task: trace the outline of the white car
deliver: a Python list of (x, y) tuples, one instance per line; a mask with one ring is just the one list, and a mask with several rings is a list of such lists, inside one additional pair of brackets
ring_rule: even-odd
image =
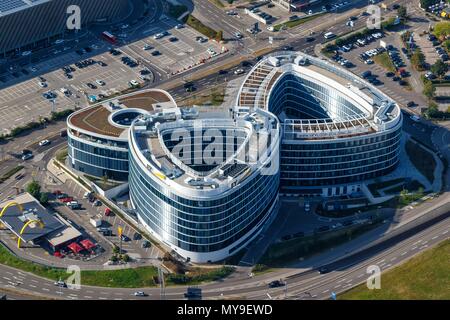
[(155, 35), (154, 34), (154, 39), (157, 39), (155, 40), (163, 38), (165, 35), (164, 33), (159, 33)]
[(133, 86), (138, 86), (139, 84), (136, 80), (132, 80), (128, 83)]
[(146, 296), (145, 292), (141, 291), (138, 291), (134, 293), (134, 296), (142, 297)]
[(369, 60), (365, 60), (365, 64), (370, 65), (374, 63), (375, 62), (371, 59), (367, 59)]
[(184, 28), (184, 25), (183, 24), (179, 24), (175, 26), (175, 29), (180, 29)]
[(46, 139), (44, 140), (43, 140), (39, 142), (39, 146), (45, 146), (51, 143), (50, 142), (50, 141)]
[(22, 53), (22, 56), (27, 56), (31, 54), (33, 52), (29, 51), (26, 51)]
[(101, 86), (104, 86), (105, 84), (105, 82), (101, 80), (96, 80), (96, 83)]
[(235, 35), (236, 38), (239, 39), (243, 38), (243, 36), (240, 32), (236, 32)]
[(412, 120), (416, 122), (420, 122), (420, 117), (416, 115), (413, 115), (409, 118)]
[(55, 44), (59, 44), (64, 43), (64, 40), (62, 39), (58, 39), (53, 43)]
[(147, 50), (145, 51), (153, 49), (153, 47), (151, 45), (147, 44), (143, 47), (143, 50)]
[(40, 87), (44, 88), (48, 86), (47, 85), (46, 83), (41, 81), (41, 82), (38, 83)]
[(243, 74), (245, 71), (242, 69), (238, 69), (234, 71), (234, 74), (237, 75)]

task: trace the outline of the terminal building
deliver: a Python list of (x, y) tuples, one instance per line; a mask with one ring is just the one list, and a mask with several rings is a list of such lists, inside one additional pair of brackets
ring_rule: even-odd
[(365, 181), (385, 175), (395, 169), (399, 162), (402, 116), (399, 106), (375, 87), (351, 73), (326, 61), (297, 52), (279, 52), (261, 59), (243, 80), (232, 108), (218, 115), (214, 112), (194, 112), (179, 108), (167, 92), (154, 89), (139, 92), (98, 104), (76, 112), (68, 118), (69, 164), (78, 172), (101, 177), (105, 175), (115, 180), (128, 182), (130, 204), (139, 220), (151, 234), (185, 258), (195, 262), (218, 261), (236, 253), (258, 235), (273, 219), (277, 213), (279, 194), (319, 197), (336, 197), (361, 192)]
[(128, 0), (1, 0), (0, 5), (0, 57), (9, 56), (15, 54), (19, 51), (26, 51), (47, 45), (67, 31), (66, 23), (69, 16), (67, 12), (67, 8), (72, 5), (80, 6), (82, 29), (94, 22), (113, 22), (126, 16), (130, 9)]

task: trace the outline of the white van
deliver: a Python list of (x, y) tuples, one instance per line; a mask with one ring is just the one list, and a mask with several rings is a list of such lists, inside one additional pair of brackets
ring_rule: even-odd
[(331, 32), (328, 32), (324, 34), (324, 38), (326, 39), (330, 39), (335, 37), (336, 36), (335, 34)]

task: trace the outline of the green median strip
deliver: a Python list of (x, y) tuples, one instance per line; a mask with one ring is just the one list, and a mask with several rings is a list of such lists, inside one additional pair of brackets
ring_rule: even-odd
[(304, 18), (296, 19), (298, 20), (288, 21), (274, 26), (274, 31), (279, 31), (283, 28), (287, 28), (288, 29), (293, 28), (304, 23), (311, 21), (323, 15), (325, 13), (321, 13), (321, 14), (314, 15), (312, 16), (308, 16)]
[(220, 33), (205, 25), (199, 20), (192, 15), (189, 15), (187, 19), (186, 24), (193, 28), (207, 37), (211, 39), (216, 39)]
[(10, 170), (4, 174), (0, 177), (0, 183), (2, 183), (9, 179), (11, 177), (18, 172), (24, 168), (23, 166), (16, 166), (16, 167)]

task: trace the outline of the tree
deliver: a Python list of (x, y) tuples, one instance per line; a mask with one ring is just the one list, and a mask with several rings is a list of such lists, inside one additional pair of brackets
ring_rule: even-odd
[(423, 93), (426, 97), (430, 99), (433, 98), (435, 91), (436, 90), (434, 85), (433, 85), (431, 81), (425, 81), (424, 86)]
[(421, 71), (423, 70), (423, 66), (425, 62), (425, 57), (423, 53), (422, 53), (420, 49), (416, 49), (413, 54), (411, 58), (411, 63), (414, 67), (416, 70)]
[(40, 199), (41, 194), (40, 189), (41, 191), (41, 187), (39, 184), (36, 180), (34, 180), (28, 184), (26, 188), (26, 191), (31, 194), (34, 198), (39, 199)]
[(224, 31), (220, 30), (216, 33), (216, 40), (219, 42), (223, 40), (223, 32)]
[(436, 0), (420, 0), (420, 7), (423, 9), (427, 10), (430, 6), (435, 4), (436, 2)]
[(408, 16), (407, 12), (407, 8), (404, 6), (400, 6), (397, 10), (397, 14), (400, 19), (402, 20), (406, 20)]
[(42, 205), (47, 205), (49, 200), (48, 193), (46, 192), (42, 192), (40, 196), (39, 201)]
[(448, 70), (448, 65), (440, 59), (438, 59), (431, 67), (431, 71), (437, 76), (440, 78), (441, 78), (445, 75)]

